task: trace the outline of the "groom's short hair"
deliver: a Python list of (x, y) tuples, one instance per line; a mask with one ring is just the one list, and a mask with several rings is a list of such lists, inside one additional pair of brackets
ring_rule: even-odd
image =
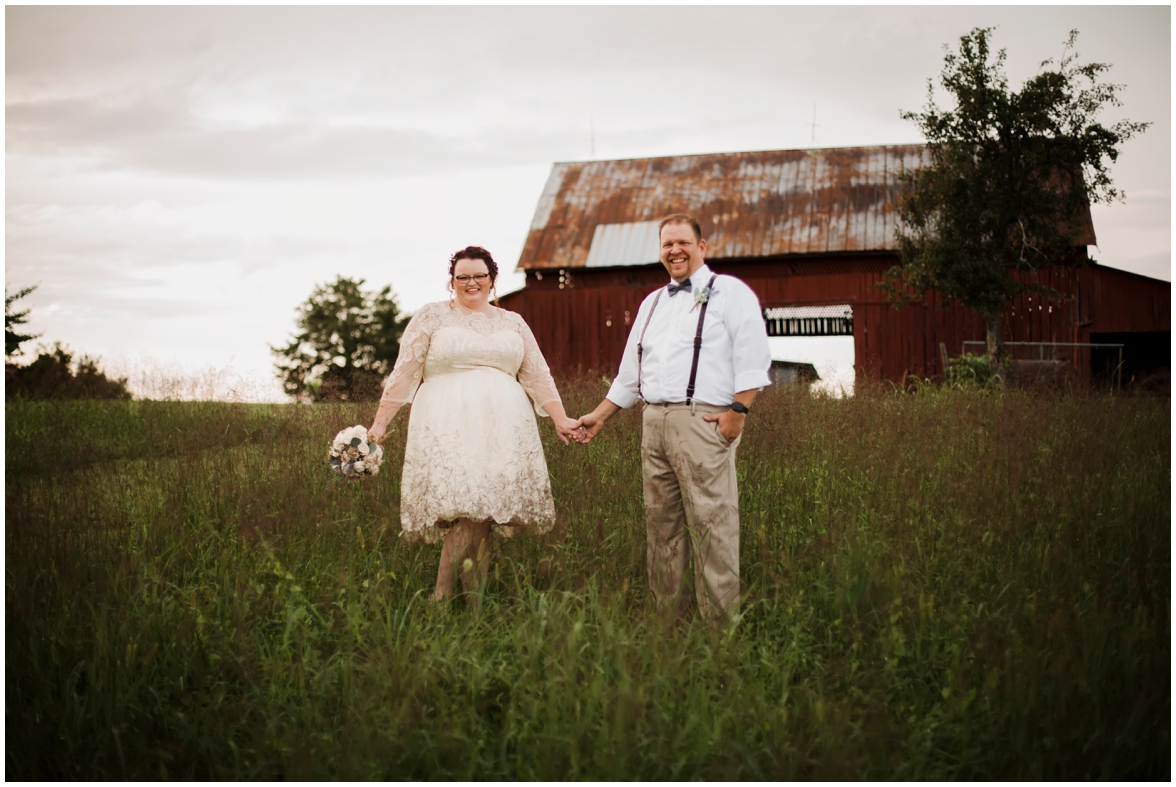
[(661, 220), (659, 227), (659, 240), (662, 229), (669, 224), (687, 224), (691, 226), (696, 241), (702, 241), (702, 235), (700, 223), (694, 216), (682, 213), (673, 214)]

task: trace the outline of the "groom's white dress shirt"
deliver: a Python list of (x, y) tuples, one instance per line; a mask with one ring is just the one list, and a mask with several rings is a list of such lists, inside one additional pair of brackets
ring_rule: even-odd
[[(715, 281), (706, 313), (694, 395), (696, 401), (719, 406), (730, 405), (737, 392), (770, 385), (771, 353), (757, 296), (745, 283), (731, 276), (719, 275)], [(632, 324), (618, 373), (606, 398), (621, 408), (628, 408), (638, 400), (638, 369), (637, 346), (657, 293), (662, 292), (642, 341), (641, 393), (648, 403), (684, 402), (691, 368), (700, 306), (692, 292), (682, 291), (671, 297), (666, 286), (651, 293), (643, 301)], [(713, 274), (704, 263), (690, 278), (692, 290), (696, 292), (705, 287)]]

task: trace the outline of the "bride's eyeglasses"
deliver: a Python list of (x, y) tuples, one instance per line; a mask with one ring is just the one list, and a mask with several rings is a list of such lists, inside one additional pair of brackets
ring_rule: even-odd
[(460, 284), (465, 285), (472, 281), (480, 284), (489, 278), (489, 273), (483, 273), (470, 276), (471, 275), (459, 275), (454, 277), (456, 282)]

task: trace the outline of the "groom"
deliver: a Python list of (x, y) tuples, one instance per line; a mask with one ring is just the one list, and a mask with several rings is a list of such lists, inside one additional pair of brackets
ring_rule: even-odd
[(758, 390), (768, 384), (771, 354), (757, 296), (744, 282), (730, 276), (714, 274), (704, 263), (707, 246), (696, 218), (676, 213), (660, 222), (660, 258), (672, 281), (645, 298), (632, 325), (618, 373), (607, 395), (593, 412), (579, 419), (578, 442), (589, 443), (613, 414), (643, 398), (642, 470), (647, 529), (647, 567), (651, 589), (659, 609), (676, 606), (688, 561), (693, 560), (695, 594), (701, 615), (713, 622), (736, 618), (739, 598), (739, 522), (735, 451)]

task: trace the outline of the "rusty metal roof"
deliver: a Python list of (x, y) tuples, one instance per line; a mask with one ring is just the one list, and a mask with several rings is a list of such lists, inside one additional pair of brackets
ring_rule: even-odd
[(690, 213), (699, 219), (708, 244), (707, 259), (749, 258), (791, 254), (894, 250), (894, 203), (899, 191), (898, 175), (905, 169), (924, 165), (924, 145), (892, 146), (766, 151), (555, 164), (539, 201), (519, 263), (521, 269), (630, 265), (656, 261), (656, 246), (651, 260), (649, 224), (675, 212)]

